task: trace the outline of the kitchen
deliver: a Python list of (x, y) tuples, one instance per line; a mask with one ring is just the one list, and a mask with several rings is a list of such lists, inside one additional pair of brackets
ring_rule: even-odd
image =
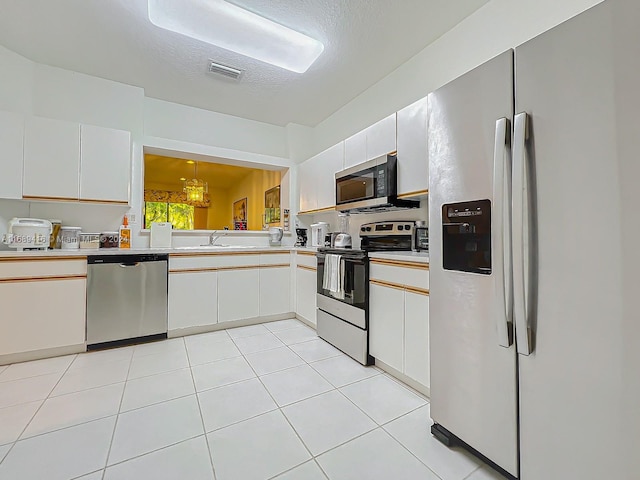
[[(305, 228), (320, 221), (337, 222), (336, 212), (323, 211), (320, 200), (326, 193), (325, 189), (315, 191), (310, 200), (304, 197), (314, 190), (303, 188), (306, 163), (313, 174), (313, 163), (304, 161), (321, 155), (338, 142), (344, 142), (343, 153), (350, 143), (357, 151), (363, 140), (366, 153), (368, 125), (377, 125), (394, 112), (398, 123), (401, 110), (469, 70), (510, 48), (514, 47), (598, 2), (573, 2), (563, 5), (564, 11), (558, 11), (557, 5), (539, 3), (516, 7), (505, 2), (493, 1), (488, 3), (390, 75), (381, 80), (331, 116), (331, 121), (320, 122), (314, 129), (297, 125), (282, 127), (200, 110), (147, 97), (145, 90), (36, 63), (8, 50), (2, 50), (0, 59), (10, 73), (7, 89), (1, 91), (2, 109), (25, 114), (55, 118), (84, 125), (94, 125), (131, 131), (133, 150), (133, 167), (131, 177), (131, 199), (129, 205), (93, 205), (80, 202), (44, 202), (16, 200), (0, 201), (0, 217), (6, 220), (14, 216), (49, 218), (61, 218), (94, 230), (108, 227), (115, 228), (120, 224), (124, 214), (130, 214), (134, 249), (148, 246), (149, 233), (141, 231), (140, 220), (143, 170), (141, 166), (142, 154), (148, 149), (158, 149), (164, 152), (189, 152), (206, 156), (232, 158), (245, 162), (266, 163), (289, 168), (290, 178), (283, 182), (283, 190), (290, 189), (283, 196), (283, 208), (289, 207), (294, 218)], [(377, 417), (371, 410), (369, 417), (386, 427), (373, 430), (365, 435), (326, 454), (324, 463), (321, 454), (316, 462), (307, 463), (310, 454), (302, 455), (291, 465), (263, 477), (267, 478), (293, 467), (300, 469), (291, 473), (292, 478), (320, 478), (324, 475), (337, 478), (347, 478), (345, 472), (340, 470), (348, 462), (341, 454), (348, 455), (358, 466), (360, 476), (376, 477), (363, 472), (382, 467), (377, 458), (361, 454), (359, 447), (371, 450), (374, 445), (381, 451), (388, 447), (390, 457), (388, 461), (399, 469), (406, 467), (411, 472), (424, 472), (411, 478), (429, 478), (430, 473), (423, 468), (425, 464), (441, 478), (493, 478), (493, 471), (476, 463), (475, 459), (457, 451), (455, 457), (445, 457), (455, 452), (440, 449), (441, 445), (434, 443), (421, 447), (411, 446), (405, 437), (412, 432), (410, 423), (424, 422), (423, 431), (428, 432), (428, 406), (417, 390), (404, 399), (411, 405), (399, 417), (391, 415), (392, 422), (386, 426), (385, 416)], [(247, 275), (234, 279), (240, 283), (251, 277), (253, 284), (247, 313), (235, 312), (234, 302), (228, 303), (233, 307), (217, 308), (217, 313), (223, 312), (226, 320), (238, 315), (242, 318), (256, 318), (254, 311), (261, 312), (261, 285), (268, 285), (270, 281), (260, 282), (260, 274), (285, 268), (286, 261), (279, 258), (269, 261), (270, 254), (262, 254), (268, 245), (268, 234), (264, 232), (248, 232), (230, 236), (239, 243), (260, 248), (252, 258), (238, 264), (226, 262), (223, 255), (207, 255), (208, 263), (191, 266), (188, 254), (175, 259), (180, 260), (174, 267), (183, 271), (193, 268), (210, 269), (197, 274), (233, 278), (238, 272), (220, 269), (243, 267)], [(317, 342), (305, 326), (287, 323), (275, 325), (279, 321), (272, 317), (274, 331), (270, 330), (268, 324), (250, 335), (228, 332), (231, 337), (246, 338), (261, 337), (264, 342), (290, 342), (299, 351), (306, 342), (298, 341), (305, 338), (310, 342)], [(356, 243), (361, 225), (376, 221), (387, 222), (391, 220), (427, 220), (426, 211), (440, 207), (425, 199), (421, 200), (421, 207), (412, 212), (413, 218), (398, 217), (397, 212), (368, 215), (352, 215), (350, 233)], [(296, 265), (287, 279), (292, 288), (302, 285), (295, 275), (300, 271), (312, 272), (314, 258), (297, 250), (289, 264)], [(0, 450), (2, 456), (10, 449), (1, 466), (14, 468), (22, 450), (21, 445), (29, 446), (45, 436), (27, 438)], [(379, 279), (402, 286), (403, 302), (411, 289), (437, 289), (439, 284), (425, 285), (410, 284), (408, 279)], [(177, 236), (175, 246), (196, 246), (208, 241), (208, 234), (198, 232), (193, 236)], [(169, 340), (166, 345), (172, 346), (153, 348), (194, 352), (200, 349), (184, 336), (188, 340)], [(280, 311), (285, 313), (298, 312), (298, 297), (295, 293), (281, 300)], [(81, 277), (83, 273), (80, 263), (65, 265), (64, 275)], [(629, 472), (637, 471), (629, 464), (622, 462), (615, 478), (633, 478)], [(150, 454), (138, 457), (136, 462), (129, 463), (130, 468), (145, 468), (154, 457)], [(144, 348), (128, 351), (132, 355), (128, 360), (155, 355), (150, 344), (146, 353)], [(390, 377), (375, 370), (377, 379), (374, 392), (379, 393)], [(616, 400), (624, 402), (633, 397), (634, 382), (630, 382), (624, 388), (627, 395)], [(124, 475), (125, 467), (119, 473), (117, 465), (126, 465), (116, 461), (116, 467), (110, 463), (106, 475)], [(365, 401), (352, 391), (351, 401), (366, 411)], [(585, 456), (578, 451), (571, 453), (582, 462), (597, 456), (594, 451)], [(224, 336), (217, 339), (229, 349), (238, 345), (235, 341)], [(625, 270), (625, 292), (634, 284), (633, 275)], [(283, 238), (283, 247), (291, 247), (295, 239), (291, 232)], [(455, 47), (461, 42), (475, 45), (461, 54)], [(114, 427), (105, 420), (94, 424), (107, 430)], [(233, 126), (244, 129), (254, 135), (240, 135), (238, 131), (232, 133)], [(441, 67), (430, 73), (424, 71), (434, 62)], [(276, 460), (267, 455), (264, 460), (256, 463), (266, 465)], [(222, 478), (232, 478), (222, 467), (222, 475), (216, 468), (216, 474)], [(634, 350), (625, 343), (624, 355), (633, 355)], [(67, 366), (62, 360), (56, 371), (62, 374)], [(395, 139), (400, 161), (401, 142), (399, 136)], [(597, 468), (610, 464), (603, 461), (595, 467), (591, 475), (596, 475)], [(430, 442), (434, 439), (426, 434), (418, 442)], [(215, 435), (205, 437), (214, 443), (222, 438)], [(589, 473), (582, 472), (582, 478), (602, 478), (600, 476), (589, 477)], [(228, 446), (223, 443), (216, 443), (223, 452)], [(624, 461), (632, 462), (633, 455), (625, 455)], [(338, 171), (347, 166), (345, 156)], [(630, 235), (634, 227), (629, 225), (624, 227)], [(354, 390), (354, 384), (342, 388), (347, 391)], [(623, 177), (632, 180), (631, 169)], [(265, 299), (272, 300), (272, 294), (264, 292)], [(330, 376), (336, 372), (325, 369), (325, 375)], [(595, 393), (586, 389), (583, 395), (590, 396)], [(417, 188), (406, 193), (419, 192), (425, 188)], [(75, 475), (94, 472), (91, 468)], [(245, 477), (239, 476), (234, 478), (254, 478), (248, 472)], [(606, 271), (605, 266), (599, 266), (598, 273)], [(622, 409), (629, 412), (629, 406), (623, 403)], [(438, 62), (438, 58), (449, 58), (446, 62)], [(492, 141), (494, 125), (489, 127)], [(374, 141), (384, 136), (371, 135)], [(438, 193), (432, 185), (430, 194)], [(634, 418), (630, 418), (627, 425), (633, 425)], [(215, 343), (213, 334), (207, 341)], [(202, 436), (193, 435), (194, 439), (202, 440)], [(115, 112), (114, 103), (122, 109)], [(636, 258), (630, 258), (629, 269)], [(126, 455), (113, 455), (124, 460)], [(599, 432), (606, 432), (599, 423)], [(257, 446), (255, 452), (261, 455), (261, 451)], [(506, 14), (511, 22), (504, 22)], [(632, 128), (629, 124), (619, 128)], [(304, 319), (309, 320), (305, 315), (298, 315)], [(143, 449), (139, 454), (151, 451)], [(407, 458), (407, 450), (413, 454)], [(286, 255), (278, 252), (274, 256)], [(400, 162), (399, 174), (403, 169)], [(48, 373), (53, 379), (56, 374)], [(193, 330), (184, 333), (198, 333)], [(166, 352), (177, 356), (181, 354)], [(417, 181), (424, 183), (424, 178)]]

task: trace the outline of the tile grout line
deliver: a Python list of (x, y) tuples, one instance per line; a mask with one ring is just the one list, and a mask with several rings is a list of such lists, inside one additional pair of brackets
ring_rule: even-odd
[[(249, 365), (252, 369), (256, 375), (256, 377), (276, 406), (278, 410), (287, 423), (303, 446), (307, 451), (310, 456), (310, 458), (301, 463), (294, 466), (290, 469), (296, 468), (302, 465), (310, 460), (315, 458), (313, 454), (310, 450), (297, 431), (293, 426), (284, 412), (280, 406), (267, 387), (262, 381), (260, 377), (255, 370), (251, 364), (245, 359), (245, 360)], [(284, 472), (278, 472), (273, 478), (283, 474)]]
[(213, 480), (217, 479), (213, 458), (211, 446), (209, 442), (207, 431), (202, 410), (202, 408), (197, 388), (189, 354), (189, 351), (186, 344), (186, 341), (183, 340), (187, 356), (187, 360), (189, 365), (189, 370), (194, 390), (194, 393), (197, 403), (205, 441), (210, 464), (212, 469), (213, 476)]
[(483, 464), (481, 464), (475, 469), (471, 472), (465, 477), (461, 480), (466, 480), (470, 479), (472, 475), (473, 475), (481, 469), (483, 468)]
[[(57, 381), (50, 391), (48, 395), (42, 400), (42, 402), (31, 418), (27, 423), (20, 433), (15, 441), (11, 445), (9, 449), (5, 454), (3, 459), (0, 462), (1, 465), (8, 457), (11, 452), (15, 446), (21, 439), (21, 437), (24, 433), (35, 417), (41, 409), (45, 402), (49, 399), (51, 394), (55, 389), (76, 359), (77, 357), (77, 353), (72, 360), (62, 373)], [(33, 401), (39, 401), (38, 399)]]
[(113, 442), (115, 438), (115, 433), (117, 428), (118, 422), (120, 415), (120, 411), (124, 397), (128, 381), (135, 350), (135, 347), (132, 351), (127, 371), (119, 405), (114, 424), (112, 431), (111, 438), (105, 461), (104, 468), (102, 472), (102, 480), (104, 480), (109, 459), (113, 445)]

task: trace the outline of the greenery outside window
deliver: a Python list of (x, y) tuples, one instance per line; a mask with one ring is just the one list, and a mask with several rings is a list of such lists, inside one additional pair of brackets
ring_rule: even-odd
[(195, 222), (195, 213), (194, 206), (176, 203), (154, 202), (145, 202), (145, 228), (149, 230), (152, 222), (170, 222), (175, 230), (193, 230)]

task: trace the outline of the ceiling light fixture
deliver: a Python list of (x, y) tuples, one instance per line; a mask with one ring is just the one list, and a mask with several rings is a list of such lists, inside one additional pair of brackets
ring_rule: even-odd
[(187, 163), (194, 163), (194, 178), (186, 180), (184, 180), (183, 186), (183, 190), (186, 194), (187, 200), (187, 204), (203, 202), (205, 199), (205, 193), (208, 193), (208, 185), (206, 181), (197, 178), (197, 163), (191, 161), (187, 161)]
[(156, 26), (286, 69), (298, 73), (304, 73), (317, 59), (324, 49), (323, 43), (223, 0), (148, 0), (148, 19)]

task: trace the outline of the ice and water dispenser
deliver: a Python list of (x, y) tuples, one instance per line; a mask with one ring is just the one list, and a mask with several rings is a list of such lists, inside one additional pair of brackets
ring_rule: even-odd
[(488, 199), (475, 201), (446, 204), (442, 206), (443, 256), (443, 269), (448, 270), (488, 275), (492, 273), (491, 244), (491, 203)]

